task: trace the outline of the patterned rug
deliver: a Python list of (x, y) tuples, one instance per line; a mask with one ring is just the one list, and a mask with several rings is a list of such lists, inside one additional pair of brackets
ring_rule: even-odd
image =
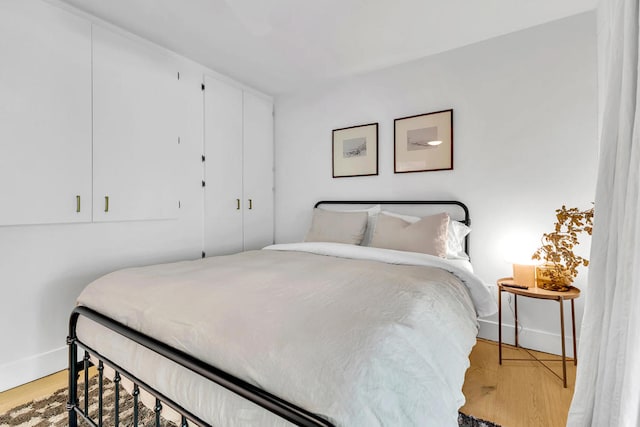
[[(43, 399), (33, 401), (15, 408), (0, 416), (0, 427), (18, 426), (25, 427), (62, 427), (68, 425), (68, 414), (65, 408), (67, 399), (67, 389), (64, 388)], [(103, 416), (103, 422), (105, 426), (112, 426), (115, 402), (114, 383), (110, 381), (104, 381)], [(133, 398), (121, 389), (120, 398), (120, 423), (125, 426), (133, 425)], [(500, 427), (499, 425), (460, 413), (457, 421), (460, 427)], [(89, 384), (89, 401), (93, 403), (88, 407), (93, 419), (97, 419), (98, 406), (97, 402), (98, 390), (97, 376), (93, 376)], [(139, 426), (155, 426), (155, 414), (144, 405), (139, 404)], [(80, 407), (84, 408), (84, 384), (79, 384)], [(163, 420), (162, 427), (176, 427), (173, 423)]]

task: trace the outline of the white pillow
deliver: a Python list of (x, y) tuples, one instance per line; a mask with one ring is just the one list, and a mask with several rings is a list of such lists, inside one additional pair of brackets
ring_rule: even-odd
[[(363, 246), (368, 246), (370, 243), (375, 229), (375, 225), (378, 217), (378, 215), (381, 211), (381, 205), (376, 205), (368, 209), (362, 210), (367, 212), (368, 216), (366, 231), (361, 244)], [(356, 213), (358, 210), (355, 210)]]
[(410, 223), (414, 223), (420, 220), (421, 218), (419, 217), (407, 215), (400, 214), (388, 211), (381, 211), (386, 215), (398, 218)]
[(471, 228), (459, 221), (450, 221), (449, 223), (447, 245), (447, 258), (454, 259), (470, 259), (464, 249), (465, 237), (471, 232)]
[[(471, 228), (458, 221), (450, 220), (449, 222), (447, 234), (447, 244), (446, 257), (450, 259), (470, 259), (464, 249), (464, 245), (465, 237), (470, 233)], [(414, 223), (420, 220), (420, 217), (405, 215), (387, 211), (382, 211), (384, 214), (401, 219), (410, 223)]]

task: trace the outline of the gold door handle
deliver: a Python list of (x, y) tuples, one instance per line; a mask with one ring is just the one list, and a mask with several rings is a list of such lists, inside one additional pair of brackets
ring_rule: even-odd
[(76, 195), (76, 211), (78, 214), (81, 210), (81, 197), (80, 195)]
[(252, 199), (248, 199), (249, 206), (248, 210), (249, 208), (251, 211), (252, 207)]
[(105, 196), (105, 206), (104, 211), (107, 212), (109, 211), (109, 196)]
[(240, 199), (236, 199), (237, 204), (237, 208), (235, 209), (240, 210)]

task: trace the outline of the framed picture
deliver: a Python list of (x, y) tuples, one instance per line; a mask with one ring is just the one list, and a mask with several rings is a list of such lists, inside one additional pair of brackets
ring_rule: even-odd
[(432, 171), (453, 169), (453, 109), (442, 111), (394, 119), (394, 157), (395, 161), (394, 172), (399, 173)]
[(332, 165), (334, 178), (378, 175), (378, 123), (369, 124), (338, 129), (332, 131), (333, 140), (332, 145)]

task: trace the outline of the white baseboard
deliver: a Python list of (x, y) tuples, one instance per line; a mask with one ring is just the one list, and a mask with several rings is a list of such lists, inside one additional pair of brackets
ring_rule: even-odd
[[(561, 354), (561, 338), (560, 334), (554, 334), (544, 331), (523, 328), (518, 335), (519, 341), (519, 345), (526, 348), (559, 355)], [(480, 331), (478, 337), (498, 342), (498, 322), (479, 319)], [(514, 345), (514, 326), (503, 323), (502, 328), (502, 333), (503, 343)], [(565, 337), (565, 347), (567, 357), (573, 357), (573, 343), (570, 331)], [(580, 343), (578, 339), (577, 345)]]
[(64, 346), (57, 349), (29, 357), (0, 366), (0, 392), (35, 380), (67, 368), (68, 360), (68, 347)]

